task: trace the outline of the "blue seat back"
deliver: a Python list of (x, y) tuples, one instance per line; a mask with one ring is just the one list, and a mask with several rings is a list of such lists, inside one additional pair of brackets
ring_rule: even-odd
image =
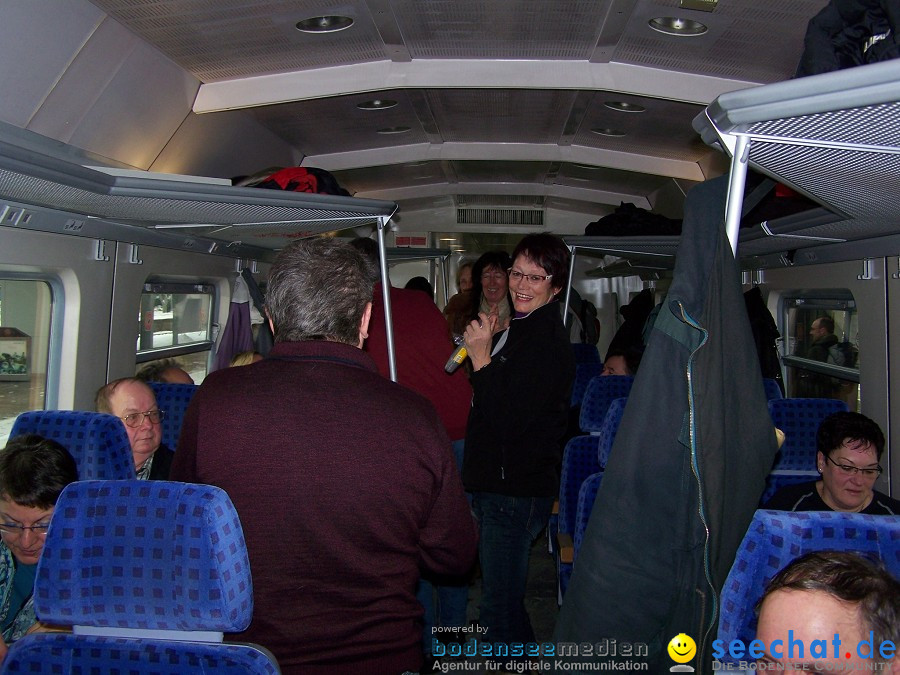
[(629, 396), (634, 379), (630, 376), (596, 376), (588, 384), (583, 398), (579, 420), (579, 426), (583, 432), (599, 432), (604, 424), (606, 414), (611, 402), (615, 399)]
[(627, 402), (627, 397), (622, 397), (611, 400), (602, 425), (599, 431), (598, 435), (600, 442), (598, 446), (598, 463), (601, 469), (605, 469)]
[(775, 400), (784, 398), (783, 393), (779, 384), (775, 379), (769, 378), (763, 378), (764, 390), (767, 400)]
[(755, 605), (762, 596), (767, 583), (776, 573), (796, 558), (813, 551), (830, 550), (849, 551), (880, 559), (895, 576), (900, 578), (900, 516), (875, 516), (855, 513), (835, 512), (790, 512), (758, 510), (737, 552), (735, 560), (721, 593), (721, 615), (717, 637), (727, 645), (736, 638), (747, 644), (755, 638), (756, 626)]
[(559, 504), (559, 518), (558, 527), (559, 531), (570, 534), (574, 533), (575, 517), (575, 510), (580, 488), (584, 480), (590, 475), (601, 469), (598, 460), (598, 451), (601, 437), (586, 435), (574, 437), (568, 441), (564, 450), (561, 470)]
[(10, 433), (10, 438), (24, 434), (35, 434), (57, 441), (75, 458), (80, 480), (114, 480), (135, 478), (135, 468), (130, 444), (125, 427), (120, 419), (110, 414), (85, 411), (56, 410), (22, 412), (16, 419)]
[(786, 436), (776, 460), (773, 470), (789, 470), (816, 471), (816, 433), (821, 422), (832, 413), (849, 410), (847, 404), (840, 400), (817, 398), (787, 398), (768, 401), (768, 409), (775, 427), (782, 430)]
[(575, 407), (580, 406), (589, 383), (594, 378), (601, 374), (603, 366), (601, 362), (582, 362), (576, 364), (575, 379), (574, 377), (572, 392), (570, 399), (570, 406)]
[(253, 589), (247, 552), (241, 525), (231, 500), (223, 490), (214, 486), (175, 482), (128, 480), (75, 482), (66, 487), (58, 499), (36, 574), (34, 602), (38, 618), (49, 624), (95, 626), (155, 630), (240, 632), (249, 625), (253, 608)]
[(156, 397), (158, 408), (165, 411), (165, 416), (162, 422), (162, 443), (172, 450), (176, 449), (184, 416), (189, 403), (199, 385), (155, 382), (148, 382)]
[(574, 548), (574, 560), (577, 561), (578, 552), (583, 541), (585, 533), (599, 487), (603, 476), (603, 471), (591, 475), (583, 482), (579, 492), (576, 508), (574, 534), (573, 538)]
[(34, 602), (37, 617), (45, 623), (76, 627), (74, 634), (29, 634), (13, 644), (3, 664), (3, 672), (124, 672), (143, 675), (194, 672), (278, 674), (279, 668), (271, 652), (257, 645), (223, 643), (223, 632), (240, 632), (249, 626), (253, 610), (253, 588), (243, 531), (234, 507), (224, 490), (211, 486), (171, 481), (81, 481), (65, 487), (56, 505), (36, 575)]
[(25, 637), (14, 644), (3, 665), (2, 673), (127, 673), (131, 675), (183, 675), (187, 673), (214, 673), (218, 675), (277, 675), (281, 672), (270, 652), (256, 645), (189, 642), (175, 644), (161, 640), (136, 641), (132, 639), (52, 633), (48, 634), (36, 633)]

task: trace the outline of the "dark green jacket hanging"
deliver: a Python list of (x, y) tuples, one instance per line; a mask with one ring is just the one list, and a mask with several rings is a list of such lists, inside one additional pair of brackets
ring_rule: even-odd
[(657, 318), (606, 469), (557, 623), (555, 641), (575, 643), (648, 645), (649, 658), (611, 657), (595, 655), (561, 660), (586, 662), (639, 660), (649, 662), (649, 672), (667, 672), (674, 664), (665, 649), (671, 639), (684, 632), (695, 640), (699, 654), (690, 663), (698, 673), (712, 672), (709, 650), (717, 626), (717, 597), (761, 494), (777, 448), (763, 390), (758, 359), (741, 292), (740, 277), (723, 226), (727, 176), (697, 185), (687, 196), (682, 238), (677, 254), (674, 280)]

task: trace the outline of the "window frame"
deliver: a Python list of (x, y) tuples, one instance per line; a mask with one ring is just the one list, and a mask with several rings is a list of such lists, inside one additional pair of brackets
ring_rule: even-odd
[(44, 384), (44, 410), (51, 410), (59, 407), (59, 389), (63, 344), (65, 309), (65, 293), (63, 281), (58, 275), (27, 272), (18, 272), (0, 268), (0, 280), (41, 282), (48, 285), (50, 296), (50, 311), (48, 333), (46, 373)]
[(175, 358), (183, 355), (200, 353), (205, 351), (209, 353), (208, 365), (214, 351), (218, 335), (218, 326), (215, 320), (215, 313), (218, 306), (218, 293), (216, 285), (211, 283), (171, 282), (156, 281), (149, 279), (143, 286), (141, 290), (141, 299), (146, 293), (157, 294), (189, 295), (206, 294), (210, 296), (210, 302), (207, 322), (207, 332), (209, 339), (184, 345), (180, 345), (142, 350), (136, 347), (135, 358), (136, 365), (167, 358)]

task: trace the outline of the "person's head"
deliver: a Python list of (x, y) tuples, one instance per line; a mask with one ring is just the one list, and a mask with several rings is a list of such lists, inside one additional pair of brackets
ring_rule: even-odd
[(631, 376), (636, 375), (642, 355), (642, 351), (636, 348), (628, 349), (612, 349), (608, 351), (601, 374), (602, 376), (621, 375), (626, 375)]
[(68, 451), (55, 441), (31, 434), (10, 438), (4, 450), (0, 452), (0, 535), (18, 562), (25, 564), (36, 564), (43, 549), (46, 531), (58, 497), (65, 486), (78, 480), (76, 463)]
[(854, 412), (837, 412), (824, 419), (817, 430), (817, 468), (822, 476), (822, 499), (833, 509), (839, 511), (859, 511), (867, 507), (873, 497), (873, 485), (881, 470), (879, 463), (885, 444), (884, 434), (876, 423), (864, 415)]
[(229, 367), (249, 365), (257, 362), (263, 359), (262, 355), (252, 350), (248, 350), (235, 355), (229, 362)]
[(280, 252), (271, 267), (266, 295), (266, 310), (272, 325), (275, 342), (294, 342), (308, 340), (325, 340), (345, 343), (359, 347), (366, 336), (370, 316), (374, 282), (369, 263), (360, 251), (349, 245), (330, 238), (314, 238), (293, 242)]
[(194, 384), (192, 377), (185, 371), (175, 359), (163, 359), (147, 365), (139, 370), (134, 378), (147, 382), (158, 382), (188, 384)]
[(426, 294), (433, 299), (434, 295), (434, 291), (430, 282), (425, 277), (417, 276), (410, 279), (404, 286), (405, 289), (418, 290)]
[(98, 390), (95, 400), (96, 411), (114, 415), (123, 421), (131, 446), (135, 467), (139, 468), (159, 448), (162, 438), (161, 421), (163, 414), (158, 407), (154, 392), (146, 383), (135, 378), (123, 378), (113, 381)]
[[(861, 664), (884, 663), (885, 667), (878, 672), (896, 672), (891, 666), (899, 662), (896, 657), (885, 662), (880, 653), (880, 646), (885, 640), (900, 646), (900, 582), (882, 567), (854, 553), (834, 551), (820, 551), (807, 554), (795, 560), (778, 573), (768, 584), (757, 608), (759, 614), (756, 638), (762, 641), (767, 651), (767, 661), (785, 664), (808, 664), (806, 671), (833, 670), (836, 663), (844, 664), (845, 669)], [(828, 657), (834, 657), (833, 639), (836, 633), (841, 641), (839, 658), (813, 658), (809, 651), (813, 640), (824, 640), (828, 646)], [(857, 645), (868, 638), (871, 630), (875, 652), (872, 658), (858, 660)], [(802, 641), (805, 649), (804, 658), (787, 658), (790, 632), (795, 641)], [(782, 640), (783, 650), (780, 658), (771, 652), (772, 641)]]
[(483, 253), (473, 265), (472, 272), (472, 296), (473, 304), (477, 309), (483, 297), (491, 305), (495, 305), (508, 296), (508, 270), (511, 265), (511, 258), (506, 252), (497, 250)]
[(459, 264), (457, 272), (457, 282), (458, 290), (463, 293), (467, 293), (472, 289), (473, 283), (472, 273), (473, 261), (464, 261)]
[(380, 270), (380, 254), (377, 242), (367, 237), (359, 237), (350, 241), (349, 245), (361, 253), (362, 253), (367, 265), (367, 269), (373, 283), (380, 281), (381, 277)]
[(814, 320), (811, 326), (810, 333), (814, 340), (819, 339), (834, 333), (834, 320), (829, 316), (825, 315)]
[(512, 256), (512, 264), (509, 273), (509, 286), (515, 310), (521, 313), (528, 313), (554, 299), (567, 282), (570, 253), (568, 248), (561, 239), (549, 233), (526, 235), (516, 247)]

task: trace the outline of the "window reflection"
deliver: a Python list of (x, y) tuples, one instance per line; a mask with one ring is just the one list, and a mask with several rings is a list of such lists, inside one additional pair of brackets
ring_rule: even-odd
[(50, 334), (52, 295), (49, 284), (43, 281), (0, 278), (0, 446), (4, 445), (17, 415), (24, 411), (44, 409), (45, 403)]
[[(858, 344), (858, 320), (855, 301), (846, 299), (798, 298), (788, 298), (785, 307), (789, 339), (786, 351), (788, 355), (811, 362), (810, 368), (793, 359), (787, 368), (788, 395), (794, 397), (811, 397), (836, 399), (845, 401), (851, 410), (859, 411), (860, 389), (857, 381), (860, 356)], [(833, 367), (852, 369), (854, 377), (850, 377), (847, 372)], [(812, 366), (812, 362), (826, 365), (824, 369)], [(841, 293), (849, 295), (848, 290)]]

